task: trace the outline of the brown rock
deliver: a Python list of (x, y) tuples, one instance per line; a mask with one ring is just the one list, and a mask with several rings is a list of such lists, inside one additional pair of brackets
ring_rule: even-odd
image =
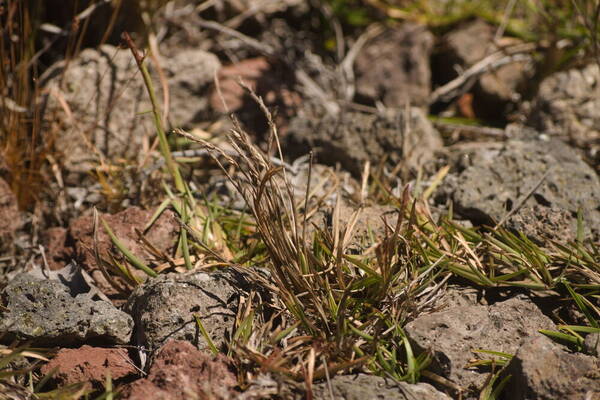
[[(136, 65), (129, 50), (116, 48), (110, 45), (103, 45), (96, 49), (86, 49), (68, 63), (58, 62), (48, 71), (48, 81), (43, 83), (53, 95), (49, 96), (49, 108), (47, 124), (61, 124), (61, 135), (57, 135), (55, 147), (62, 152), (61, 161), (65, 168), (65, 181), (75, 186), (80, 185), (82, 178), (93, 169), (102, 158), (113, 160), (119, 158), (138, 160), (145, 155), (139, 150), (155, 133), (153, 120), (146, 112), (151, 106), (147, 92)], [(176, 126), (188, 126), (196, 120), (199, 114), (206, 111), (208, 104), (206, 93), (220, 64), (216, 56), (196, 48), (180, 49), (178, 54), (163, 61), (162, 67), (169, 84), (170, 104), (170, 121)], [(160, 85), (156, 85), (157, 97), (162, 96)]]
[(413, 23), (406, 23), (395, 29), (388, 29), (372, 40), (364, 47), (357, 57), (356, 62), (356, 94), (372, 101), (382, 101), (387, 107), (403, 107), (407, 104), (419, 107), (427, 106), (431, 87), (431, 73), (429, 63), (429, 59), (433, 43), (433, 36), (425, 26)]
[(265, 119), (255, 102), (238, 83), (240, 79), (253, 90), (262, 97), (266, 105), (271, 109), (276, 109), (275, 122), (279, 128), (285, 127), (301, 101), (299, 95), (293, 90), (292, 85), (294, 80), (293, 74), (281, 65), (276, 63), (272, 63), (264, 57), (258, 57), (240, 61), (240, 62), (221, 68), (218, 75), (219, 81), (219, 90), (215, 88), (210, 97), (211, 108), (219, 113), (235, 112), (239, 119), (253, 132), (259, 133), (267, 128)]
[(7, 182), (0, 178), (0, 248), (4, 247), (19, 228), (22, 226), (23, 222), (18, 208), (17, 199)]
[(218, 74), (220, 94), (216, 89), (211, 95), (210, 103), (213, 109), (219, 112), (224, 113), (236, 111), (240, 110), (244, 104), (245, 91), (237, 82), (238, 78), (255, 90), (257, 81), (271, 68), (266, 58), (260, 57), (241, 61), (238, 63), (227, 66), (221, 68)]
[(85, 345), (76, 349), (61, 349), (53, 359), (42, 367), (41, 374), (47, 374), (56, 368), (53, 379), (57, 385), (61, 386), (73, 384), (81, 382), (87, 382), (97, 388), (102, 387), (105, 383), (108, 376), (115, 382), (123, 378), (132, 377), (138, 373), (129, 357), (126, 350), (118, 348), (102, 348)]
[(227, 359), (222, 354), (215, 357), (206, 352), (198, 350), (191, 343), (173, 340), (167, 343), (158, 353), (150, 369), (148, 377), (134, 382), (123, 388), (122, 398), (132, 400), (144, 400), (151, 399), (164, 400), (187, 399), (232, 399), (237, 381), (235, 374), (231, 372), (231, 368)]
[(542, 132), (552, 136), (557, 136), (589, 151), (589, 155), (600, 161), (600, 117), (598, 113), (600, 106), (600, 98), (598, 90), (600, 86), (600, 67), (594, 63), (582, 68), (577, 68), (552, 74), (541, 83), (537, 96), (533, 99), (532, 108), (527, 123)]

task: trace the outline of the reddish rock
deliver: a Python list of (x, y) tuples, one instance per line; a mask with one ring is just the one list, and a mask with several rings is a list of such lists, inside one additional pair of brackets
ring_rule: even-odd
[[(105, 214), (101, 215), (114, 233), (133, 254), (148, 262), (153, 261), (153, 256), (146, 251), (135, 229), (142, 231), (153, 215), (154, 210), (143, 210), (138, 207), (131, 207), (113, 215)], [(83, 267), (94, 279), (100, 289), (107, 295), (116, 294), (115, 290), (104, 277), (96, 262), (94, 254), (93, 227), (93, 216), (84, 216), (73, 221), (69, 228), (69, 234), (75, 244), (76, 254), (81, 255)], [(162, 252), (170, 253), (177, 240), (179, 225), (173, 212), (166, 210), (145, 234), (145, 238), (157, 249)], [(98, 229), (98, 248), (101, 255), (106, 258), (113, 248), (112, 242), (101, 223)], [(141, 271), (131, 269), (141, 278), (145, 278), (145, 274)]]
[[(218, 75), (220, 93), (216, 90), (212, 93), (210, 102), (213, 109), (219, 112), (224, 113), (232, 111), (237, 111), (243, 107), (244, 101), (245, 91), (236, 81), (241, 78), (245, 84), (249, 85), (252, 89), (256, 90), (256, 82), (271, 68), (266, 58), (260, 57), (258, 58), (248, 59), (232, 65), (221, 68)], [(223, 103), (224, 99), (225, 105)]]
[(253, 90), (262, 97), (268, 108), (277, 110), (275, 121), (280, 130), (287, 126), (288, 120), (296, 113), (296, 109), (301, 103), (300, 95), (293, 90), (293, 74), (280, 64), (272, 63), (264, 57), (258, 57), (240, 61), (240, 62), (221, 68), (218, 75), (219, 81), (219, 91), (215, 88), (210, 98), (210, 104), (213, 110), (219, 113), (236, 112), (238, 117), (252, 132), (259, 133), (267, 128), (266, 121), (256, 104), (246, 93), (244, 89), (237, 83), (240, 79)]
[(106, 380), (109, 375), (113, 381), (117, 381), (123, 378), (129, 377), (133, 377), (137, 372), (132, 361), (130, 360), (126, 350), (119, 348), (102, 348), (85, 345), (76, 349), (61, 349), (56, 356), (49, 363), (44, 365), (41, 370), (42, 374), (46, 374), (56, 368), (57, 370), (53, 377), (55, 383), (59, 386), (67, 385), (82, 382), (87, 382), (95, 387), (101, 387), (105, 384)]
[(51, 270), (58, 270), (64, 267), (67, 262), (68, 264), (68, 259), (73, 256), (72, 249), (66, 246), (67, 234), (67, 229), (60, 227), (54, 227), (46, 230), (42, 235), (42, 240), (45, 247), (46, 255), (46, 260)]
[(167, 343), (158, 353), (151, 367), (147, 378), (138, 380), (124, 387), (121, 393), (123, 399), (138, 400), (156, 399), (161, 400), (190, 399), (189, 398), (216, 400), (232, 398), (235, 393), (233, 389), (237, 384), (237, 380), (235, 374), (231, 372), (227, 359), (223, 356), (212, 357), (209, 353), (198, 350), (188, 342), (173, 340)]

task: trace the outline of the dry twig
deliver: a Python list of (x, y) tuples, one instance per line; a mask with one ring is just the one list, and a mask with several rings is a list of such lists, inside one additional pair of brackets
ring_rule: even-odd
[(538, 46), (534, 43), (524, 43), (500, 50), (486, 57), (469, 68), (457, 78), (438, 88), (431, 94), (429, 104), (433, 104), (439, 101), (448, 101), (468, 91), (472, 86), (477, 78), (486, 73), (497, 69), (508, 64), (518, 62), (526, 62), (531, 60), (531, 55), (527, 54), (535, 50)]

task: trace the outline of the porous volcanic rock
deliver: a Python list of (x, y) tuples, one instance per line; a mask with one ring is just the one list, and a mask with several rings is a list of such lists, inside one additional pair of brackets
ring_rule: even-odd
[[(147, 112), (151, 107), (147, 92), (135, 61), (130, 51), (103, 44), (97, 49), (86, 49), (66, 65), (64, 61), (52, 67), (49, 80), (44, 83), (50, 92), (50, 109), (58, 113), (58, 119), (62, 121), (61, 134), (56, 136), (56, 147), (62, 154), (61, 160), (68, 173), (88, 173), (103, 157), (113, 161), (118, 157), (136, 160), (145, 154), (139, 149), (155, 135), (152, 118)], [(208, 105), (207, 92), (220, 65), (216, 55), (197, 49), (180, 49), (177, 55), (164, 61), (162, 67), (170, 88), (170, 121), (177, 126), (185, 126), (194, 122), (198, 114), (204, 111)], [(81, 174), (65, 174), (66, 181), (78, 185)], [(155, 84), (157, 97), (161, 98), (160, 84)], [(56, 114), (49, 112), (48, 117), (55, 118)]]
[(527, 124), (546, 134), (564, 139), (578, 146), (586, 148), (597, 156), (600, 149), (600, 116), (597, 112), (600, 108), (600, 67), (594, 63), (587, 66), (554, 73), (545, 79), (541, 84), (538, 92), (532, 103), (531, 110), (527, 119)]
[(600, 357), (600, 333), (596, 332), (587, 335), (584, 342), (584, 346), (586, 353), (590, 355), (594, 355)]
[(486, 379), (486, 374), (473, 369), (464, 368), (473, 357), (472, 349), (485, 349), (513, 354), (518, 348), (521, 341), (525, 338), (539, 335), (538, 329), (555, 329), (553, 322), (547, 317), (531, 302), (518, 297), (489, 306), (460, 306), (421, 316), (405, 326), (406, 334), (415, 347), (417, 352), (430, 351), (433, 357), (431, 366), (432, 370), (468, 390), (475, 391), (480, 390)]
[[(110, 259), (108, 253), (119, 254), (100, 221), (98, 229), (97, 243), (94, 243), (93, 216), (82, 216), (72, 221), (68, 230), (68, 241), (73, 243), (74, 247), (71, 251), (73, 255), (81, 258), (81, 265), (92, 277), (101, 291), (110, 296), (117, 293), (116, 289), (107, 281), (103, 273), (97, 264), (94, 252), (95, 244), (102, 258)], [(100, 215), (123, 244), (135, 255), (146, 262), (151, 263), (154, 257), (143, 245), (136, 230), (142, 231), (154, 214), (154, 210), (143, 210), (138, 207), (130, 207), (115, 214), (104, 214)], [(144, 234), (144, 238), (156, 249), (169, 255), (177, 241), (179, 226), (174, 213), (166, 209), (161, 215)], [(140, 280), (148, 277), (140, 270), (131, 269)], [(115, 277), (116, 284), (123, 283), (119, 278)], [(54, 259), (55, 255), (52, 252), (49, 257)]]
[(22, 226), (23, 222), (21, 215), (18, 208), (17, 199), (7, 182), (0, 178), (0, 251), (7, 249), (17, 230)]
[(114, 381), (118, 381), (124, 378), (131, 378), (137, 375), (138, 371), (135, 367), (126, 350), (122, 348), (108, 348), (94, 347), (87, 345), (74, 349), (61, 349), (52, 360), (41, 368), (41, 373), (45, 375), (49, 373), (56, 368), (55, 372), (52, 376), (52, 380), (59, 386), (69, 385), (81, 382), (90, 382), (94, 387), (99, 388), (105, 385), (108, 375)]
[(388, 28), (367, 43), (357, 56), (355, 68), (356, 78), (356, 94), (360, 97), (371, 102), (381, 101), (388, 107), (404, 107), (408, 104), (419, 107), (427, 107), (431, 88), (430, 54), (433, 46), (434, 37), (425, 26), (414, 23), (407, 22), (396, 28)]
[(124, 387), (120, 398), (131, 400), (145, 400), (149, 399), (164, 400), (195, 399), (205, 399), (222, 400), (234, 398), (235, 392), (234, 388), (237, 384), (236, 376), (231, 370), (228, 360), (221, 354), (215, 357), (204, 351), (198, 350), (191, 344), (185, 341), (171, 340), (160, 349), (150, 368), (147, 378), (136, 381)]
[(314, 398), (319, 399), (352, 400), (403, 400), (407, 399), (422, 400), (450, 400), (451, 398), (445, 394), (437, 390), (432, 386), (426, 383), (411, 384), (404, 382), (397, 382), (381, 377), (363, 374), (356, 375), (346, 375), (336, 376), (331, 379), (331, 385), (334, 397), (330, 397), (329, 384), (325, 382), (314, 385), (313, 390)]
[(207, 344), (197, 325), (194, 316), (198, 316), (212, 341), (219, 347), (231, 334), (237, 310), (239, 297), (249, 285), (243, 275), (232, 270), (226, 270), (215, 272), (194, 272), (182, 274), (166, 274), (152, 279), (135, 289), (128, 301), (126, 309), (134, 318), (136, 343), (153, 351), (170, 339), (181, 339), (196, 343), (201, 348), (206, 348)]
[(600, 358), (593, 357), (578, 353), (571, 353), (545, 336), (539, 335), (525, 340), (507, 366), (503, 374), (512, 375), (507, 385), (503, 391), (503, 398), (513, 400), (547, 400), (562, 399), (566, 400), (595, 399), (600, 398)]
[(23, 341), (27, 340), (36, 345), (56, 346), (61, 345), (68, 346), (91, 342), (99, 342), (109, 344), (128, 344), (133, 327), (132, 317), (117, 309), (110, 303), (102, 300), (94, 301), (85, 294), (79, 294), (73, 297), (66, 286), (56, 281), (39, 279), (27, 274), (20, 274), (10, 281), (0, 294), (5, 309), (0, 312), (0, 336), (3, 341), (19, 340)]
[(435, 151), (441, 148), (442, 144), (441, 136), (433, 127), (422, 110), (414, 107), (407, 110), (395, 110), (386, 115), (379, 115), (356, 112), (343, 112), (338, 116), (326, 113), (318, 107), (307, 106), (291, 121), (286, 137), (287, 144), (286, 148), (291, 157), (305, 155), (312, 149), (319, 162), (330, 165), (338, 164), (358, 178), (363, 171), (365, 162), (369, 161), (373, 167), (383, 164), (391, 170), (402, 164), (405, 170), (416, 170), (423, 163), (431, 159)]
[(547, 206), (539, 204), (525, 206), (517, 213), (507, 220), (505, 227), (524, 234), (540, 246), (554, 241), (563, 241), (566, 239), (574, 239), (576, 230), (576, 220), (573, 216), (572, 212), (555, 206)]
[[(515, 215), (513, 224), (518, 228), (525, 220), (531, 229), (536, 227), (529, 222), (534, 219), (543, 221), (549, 219), (555, 222), (568, 219), (571, 239), (574, 237), (578, 210), (581, 207), (587, 232), (597, 236), (600, 232), (600, 180), (596, 173), (583, 161), (574, 150), (558, 140), (511, 140), (499, 149), (495, 147), (485, 148), (471, 155), (469, 165), (449, 179), (447, 189), (452, 192), (451, 197), (458, 213), (476, 224), (493, 224), (499, 221), (528, 194), (533, 191)], [(548, 216), (527, 217), (523, 215), (528, 212), (544, 213)], [(541, 238), (549, 235), (541, 231), (532, 235)], [(546, 224), (537, 224), (543, 229)], [(565, 229), (563, 224), (560, 229), (563, 233)], [(555, 218), (556, 213), (563, 213)]]
[[(398, 216), (398, 209), (392, 206), (380, 205), (367, 206), (358, 208), (345, 201), (340, 201), (339, 208), (339, 220), (338, 224), (342, 235), (348, 229), (351, 235), (348, 251), (357, 251), (364, 250), (374, 244), (373, 240), (377, 241), (383, 239), (386, 233), (386, 221), (388, 226), (395, 227)], [(310, 241), (317, 229), (327, 232), (333, 233), (335, 216), (335, 205), (327, 209), (323, 207), (308, 219), (307, 233), (307, 237)]]

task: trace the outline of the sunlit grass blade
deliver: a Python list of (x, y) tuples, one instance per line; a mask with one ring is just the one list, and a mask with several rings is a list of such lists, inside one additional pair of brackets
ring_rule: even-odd
[(148, 276), (152, 277), (156, 277), (157, 273), (149, 267), (139, 258), (132, 253), (116, 236), (104, 219), (101, 216), (100, 219), (104, 227), (105, 231), (108, 235), (113, 243), (125, 257), (129, 262), (137, 268), (145, 272)]
[(203, 325), (199, 316), (194, 314), (194, 318), (196, 322), (198, 328), (205, 340), (211, 353), (215, 356), (219, 353), (219, 351), (212, 340), (212, 339), (208, 333)]

